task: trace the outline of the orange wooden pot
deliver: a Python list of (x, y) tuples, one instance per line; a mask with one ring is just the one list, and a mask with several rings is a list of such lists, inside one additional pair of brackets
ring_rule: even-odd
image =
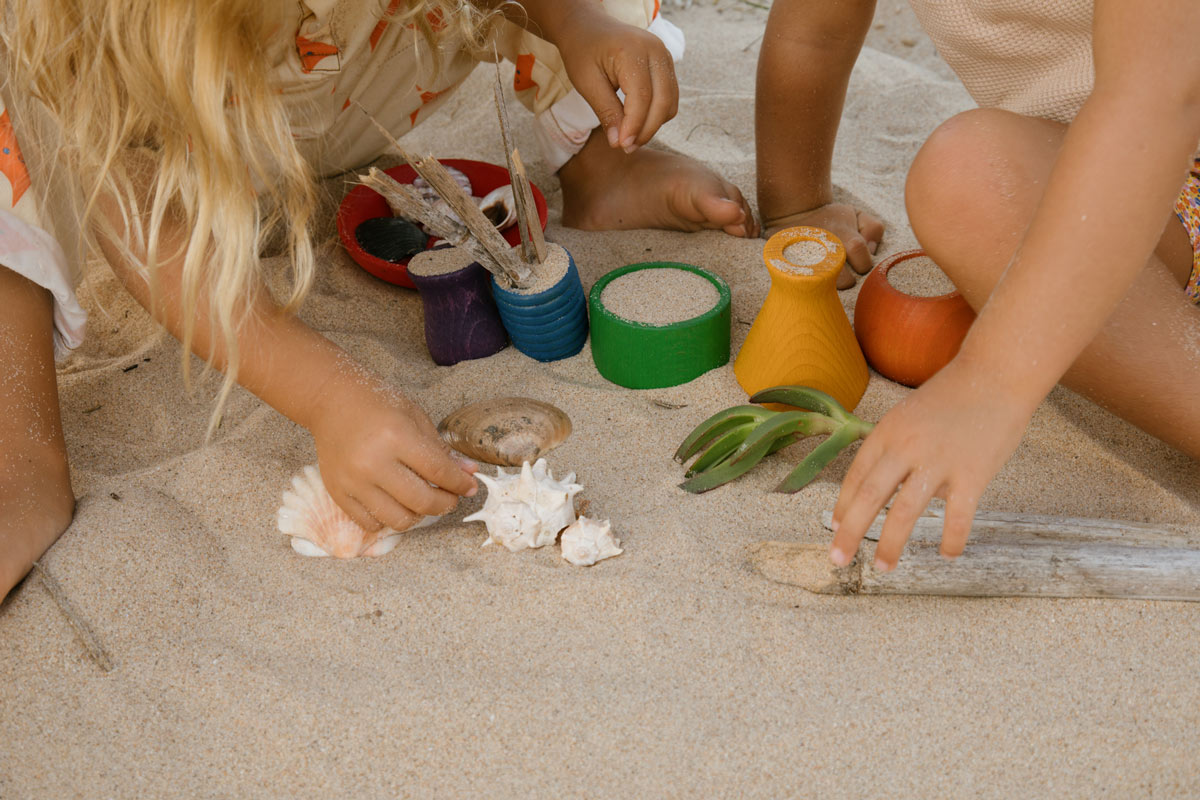
[[(833, 234), (815, 227), (800, 226), (785, 229), (772, 236), (764, 247), (763, 258), (771, 279), (771, 288), (735, 361), (734, 372), (741, 386), (751, 395), (763, 389), (780, 385), (803, 385), (819, 389), (831, 395), (848, 410), (853, 410), (863, 395), (870, 377), (868, 368), (836, 289), (836, 279), (845, 261), (845, 249)], [(810, 264), (796, 264), (783, 256), (789, 245), (812, 241), (825, 251), (821, 261)]]
[(896, 253), (877, 265), (861, 286), (855, 308), (854, 329), (867, 361), (882, 376), (907, 386), (917, 387), (946, 365), (956, 354), (975, 317), (973, 311), (958, 291), (935, 297), (918, 297), (903, 293), (888, 281), (887, 275), (891, 268), (909, 259), (925, 255), (922, 249)]

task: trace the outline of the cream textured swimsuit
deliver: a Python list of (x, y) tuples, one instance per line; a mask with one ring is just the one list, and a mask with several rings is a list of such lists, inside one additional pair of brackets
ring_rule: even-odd
[[(913, 10), (945, 61), (950, 65), (979, 106), (997, 108), (1070, 124), (1091, 92), (1094, 80), (1092, 49), (1093, 0), (909, 0)], [(1193, 269), (1185, 291), (1189, 298), (1200, 305), (1200, 158), (1196, 159), (1174, 209), (1190, 235), (1194, 256)]]

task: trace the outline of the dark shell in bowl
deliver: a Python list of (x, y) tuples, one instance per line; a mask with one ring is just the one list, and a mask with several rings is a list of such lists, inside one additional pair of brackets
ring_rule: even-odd
[(355, 237), (364, 251), (377, 258), (393, 263), (400, 263), (425, 250), (429, 240), (429, 236), (415, 224), (406, 219), (398, 217), (376, 217), (364, 221), (355, 228)]

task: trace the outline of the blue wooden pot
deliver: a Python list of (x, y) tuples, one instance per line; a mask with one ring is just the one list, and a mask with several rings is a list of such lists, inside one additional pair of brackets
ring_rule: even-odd
[(587, 304), (574, 259), (567, 253), (568, 267), (562, 279), (552, 287), (536, 294), (522, 294), (501, 286), (493, 280), (493, 296), (502, 321), (515, 347), (530, 357), (543, 362), (554, 361), (575, 355), (583, 348), (588, 336)]

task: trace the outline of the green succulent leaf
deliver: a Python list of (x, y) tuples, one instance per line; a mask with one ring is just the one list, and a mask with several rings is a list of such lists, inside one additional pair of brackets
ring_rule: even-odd
[(700, 473), (722, 462), (736, 451), (756, 427), (756, 423), (747, 423), (729, 430), (720, 436), (700, 455), (687, 472), (685, 478)]
[(795, 441), (795, 437), (806, 435), (813, 422), (812, 417), (819, 417), (808, 412), (774, 412), (769, 420), (757, 426), (735, 451), (720, 462), (701, 473), (697, 473), (680, 485), (682, 489), (694, 493), (701, 493), (725, 484), (746, 473), (769, 453)]
[(794, 493), (811, 483), (821, 471), (847, 447), (866, 434), (862, 428), (854, 424), (845, 424), (838, 429), (811, 451), (805, 459), (776, 487), (775, 492)]
[(845, 422), (852, 416), (833, 397), (822, 391), (810, 387), (800, 386), (776, 386), (755, 393), (749, 400), (753, 403), (780, 403), (823, 414)]
[(728, 408), (716, 413), (701, 423), (693, 430), (676, 451), (674, 458), (681, 463), (685, 462), (711, 442), (734, 428), (753, 422), (759, 422), (777, 413), (754, 405), (744, 405)]

